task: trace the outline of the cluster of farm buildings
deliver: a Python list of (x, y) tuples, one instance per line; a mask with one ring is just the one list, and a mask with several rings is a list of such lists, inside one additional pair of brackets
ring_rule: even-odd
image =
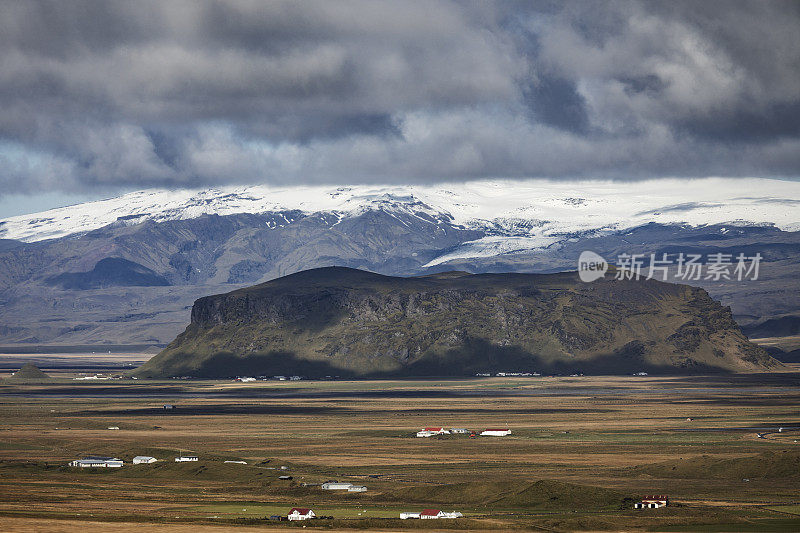
[(279, 375), (270, 377), (268, 376), (258, 376), (254, 377), (244, 376), (235, 378), (234, 381), (239, 382), (245, 382), (268, 381), (272, 380), (283, 381), (298, 381), (303, 379), (303, 377), (298, 375), (287, 376)]
[[(459, 518), (463, 517), (462, 512), (447, 512), (436, 509), (426, 509), (420, 512), (400, 512), (400, 519), (436, 519)], [(317, 516), (311, 508), (292, 508), (286, 518), (291, 521), (296, 521), (314, 519), (323, 517)]]
[[(124, 466), (124, 461), (116, 457), (96, 456), (92, 455), (79, 459), (74, 460), (69, 463), (70, 467), (93, 468), (118, 468)], [(159, 460), (150, 456), (137, 456), (132, 459), (132, 464), (148, 464), (157, 462)], [(198, 457), (193, 455), (180, 455), (173, 460), (176, 462), (194, 462), (198, 461)]]
[(463, 428), (457, 428), (447, 429), (443, 427), (426, 427), (416, 433), (416, 437), (430, 437), (439, 435), (462, 434), (469, 434), (470, 437), (483, 436), (507, 436), (511, 435), (511, 429), (485, 429), (479, 433)]

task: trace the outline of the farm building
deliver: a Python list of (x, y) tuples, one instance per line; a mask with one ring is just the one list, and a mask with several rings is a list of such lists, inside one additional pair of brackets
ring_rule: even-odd
[(468, 434), (469, 432), (470, 431), (464, 428), (454, 428), (450, 430), (451, 433), (456, 434)]
[(464, 517), (462, 513), (457, 511), (453, 512), (445, 512), (438, 509), (427, 509), (418, 514), (420, 519), (446, 519), (459, 518)]
[(311, 509), (305, 508), (292, 508), (288, 515), (288, 520), (292, 521), (301, 520), (306, 520), (311, 519), (316, 517), (315, 513)]
[(121, 429), (117, 426), (108, 426), (107, 430), (118, 430)]
[(238, 460), (226, 460), (225, 459), (224, 464), (242, 464), (246, 465), (247, 463), (246, 461)]
[(69, 463), (69, 466), (85, 468), (115, 468), (122, 467), (124, 463), (123, 461), (117, 458), (97, 456), (89, 456), (82, 459), (75, 460)]
[(349, 492), (364, 492), (368, 491), (366, 486), (358, 485), (352, 485), (346, 490)]
[(420, 513), (418, 512), (403, 512), (401, 513), (400, 514), (400, 519), (419, 519), (420, 517)]
[(669, 501), (667, 496), (663, 495), (657, 496), (647, 496), (643, 497), (641, 501), (634, 504), (634, 509), (654, 508), (658, 508), (663, 507), (668, 505)]
[(506, 436), (511, 435), (511, 429), (486, 429), (479, 434), (482, 436)]
[(447, 434), (451, 432), (442, 427), (427, 427), (416, 433), (416, 437), (428, 437), (436, 435)]
[(137, 456), (133, 458), (132, 463), (135, 464), (147, 464), (156, 462), (157, 460), (156, 458), (149, 456)]
[(354, 484), (342, 482), (326, 482), (321, 485), (322, 490), (349, 490)]
[(198, 461), (198, 457), (193, 455), (185, 456), (181, 455), (183, 456), (180, 456), (175, 458), (175, 462), (191, 462)]

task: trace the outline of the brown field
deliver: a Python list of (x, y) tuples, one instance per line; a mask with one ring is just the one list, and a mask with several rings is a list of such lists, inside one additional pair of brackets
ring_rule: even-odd
[[(264, 519), (302, 505), (336, 519), (307, 522), (306, 527), (383, 530), (430, 529), (641, 530), (682, 531), (800, 531), (800, 373), (705, 377), (568, 377), (494, 378), (435, 381), (338, 381), (312, 382), (132, 381), (78, 382), (62, 378), (46, 384), (0, 383), (0, 529), (4, 531), (151, 530), (170, 532), (299, 526)], [(153, 465), (127, 465), (120, 469), (77, 469), (64, 466), (71, 460), (89, 454), (118, 456), (128, 463), (134, 455), (153, 455), (161, 460)], [(512, 437), (467, 437), (415, 438), (413, 433), (425, 426), (465, 427), (476, 431), (491, 427), (511, 428)], [(429, 507), (463, 511), (464, 520), (398, 521), (399, 512)], [(629, 499), (647, 494), (669, 494), (672, 504), (667, 508), (634, 512)], [(367, 485), (367, 493), (339, 494), (322, 490), (313, 484), (332, 479)], [(199, 455), (199, 463), (173, 463), (180, 451)], [(225, 459), (245, 460), (248, 465), (224, 464)], [(290, 482), (276, 479), (282, 473), (294, 476)], [(175, 411), (164, 411), (163, 404), (176, 404)]]

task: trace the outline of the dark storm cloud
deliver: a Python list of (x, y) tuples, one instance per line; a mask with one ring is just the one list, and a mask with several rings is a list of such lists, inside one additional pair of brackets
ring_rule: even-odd
[(0, 5), (0, 184), (5, 191), (80, 190), (95, 187), (195, 186), (229, 183), (273, 183), (453, 180), (500, 176), (636, 178), (684, 175), (797, 175), (800, 168), (800, 6), (797, 2), (433, 2), (327, 1), (174, 1), (166, 2), (5, 2)]

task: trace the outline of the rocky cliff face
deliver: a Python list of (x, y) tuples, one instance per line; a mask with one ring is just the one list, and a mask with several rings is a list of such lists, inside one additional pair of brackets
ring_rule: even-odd
[(749, 343), (733, 320), (729, 309), (718, 304), (702, 289), (653, 281), (621, 281), (605, 279), (588, 284), (579, 282), (575, 273), (545, 274), (468, 274), (455, 272), (412, 278), (391, 277), (352, 269), (331, 267), (305, 271), (249, 288), (199, 299), (193, 306), (191, 324), (166, 349), (138, 371), (141, 376), (190, 375), (208, 377), (296, 373), (310, 376), (471, 375), (477, 372), (514, 371), (616, 373), (639, 371), (662, 372), (752, 371), (781, 365), (759, 348)]

